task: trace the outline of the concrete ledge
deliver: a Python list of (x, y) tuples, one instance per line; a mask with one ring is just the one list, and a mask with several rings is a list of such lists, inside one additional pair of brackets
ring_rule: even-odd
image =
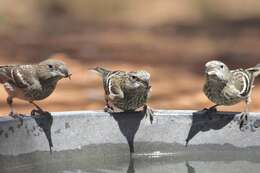
[(134, 141), (140, 143), (159, 143), (173, 144), (185, 146), (187, 140), (191, 146), (207, 145), (213, 149), (215, 145), (221, 145), (225, 146), (228, 144), (234, 147), (242, 148), (253, 147), (260, 147), (260, 130), (257, 129), (260, 125), (260, 113), (250, 113), (249, 122), (244, 131), (239, 131), (238, 120), (238, 113), (226, 112), (208, 113), (204, 111), (162, 110), (155, 111), (154, 123), (150, 124), (149, 119), (145, 119), (143, 112), (133, 113), (123, 113), (110, 115), (101, 111), (90, 111), (62, 112), (52, 113), (53, 119), (53, 123), (49, 122), (50, 119), (43, 117), (38, 119), (36, 118), (26, 117), (22, 126), (18, 120), (14, 120), (7, 117), (0, 118), (0, 155), (16, 155), (38, 151), (49, 151), (49, 145), (45, 134), (50, 132), (50, 126), (52, 123), (51, 130), (52, 134), (53, 150), (58, 151), (80, 149), (89, 145), (128, 143), (132, 152), (134, 149)]

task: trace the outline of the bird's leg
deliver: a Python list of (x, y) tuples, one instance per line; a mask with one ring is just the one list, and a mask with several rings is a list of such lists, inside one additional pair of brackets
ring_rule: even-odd
[(249, 98), (244, 102), (246, 103), (244, 112), (241, 113), (240, 118), (240, 122), (239, 127), (241, 130), (243, 126), (247, 124), (249, 112), (249, 105), (251, 101), (251, 99)]
[(213, 106), (208, 109), (209, 111), (213, 111), (216, 112), (218, 110), (215, 108), (218, 108), (216, 107), (220, 105), (217, 104)]
[(113, 108), (107, 105), (104, 107), (104, 112), (111, 113), (115, 112), (114, 111)]
[(145, 105), (144, 105), (143, 110), (145, 114), (146, 119), (148, 116), (149, 116), (151, 124), (153, 123), (154, 117), (153, 119), (154, 113), (154, 112), (149, 106)]
[(31, 113), (31, 116), (35, 116), (37, 112), (39, 114), (44, 114), (44, 110), (41, 108), (39, 107), (41, 106), (39, 106), (35, 103), (32, 101), (28, 102), (30, 103), (37, 108), (37, 110), (33, 109)]
[(15, 112), (12, 104), (13, 104), (13, 100), (12, 97), (8, 96), (10, 97), (7, 97), (7, 100), (6, 100), (10, 110), (9, 116), (13, 117), (14, 119), (16, 114)]
[(203, 111), (204, 113), (204, 110), (209, 120), (212, 120), (212, 115), (211, 117), (212, 113), (216, 113), (217, 112), (217, 108), (216, 110), (217, 106), (220, 106), (217, 104), (209, 108), (205, 108)]
[(104, 108), (104, 112), (111, 113), (113, 113), (114, 112), (113, 107), (110, 106), (109, 103), (108, 99), (106, 99), (106, 106)]
[(217, 104), (213, 106), (212, 106), (209, 108), (204, 108), (203, 111), (212, 112), (217, 112), (217, 108), (216, 110), (217, 106), (220, 106)]
[(23, 115), (22, 114), (18, 114), (14, 111), (13, 104), (13, 98), (9, 96), (7, 98), (7, 103), (9, 107), (10, 110), (9, 115), (11, 117), (15, 119), (19, 119), (21, 122), (22, 125), (23, 123), (23, 118), (22, 120)]
[(37, 104), (32, 101), (29, 102), (33, 105), (39, 110), (43, 112), (43, 109), (38, 106)]

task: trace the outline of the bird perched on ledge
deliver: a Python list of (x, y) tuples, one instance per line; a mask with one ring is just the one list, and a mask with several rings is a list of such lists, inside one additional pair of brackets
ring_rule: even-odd
[(102, 77), (103, 81), (103, 85), (105, 92), (105, 98), (106, 104), (105, 111), (108, 112), (137, 111), (136, 110), (143, 107), (147, 117), (148, 115), (152, 124), (153, 118), (153, 112), (147, 105), (148, 95), (151, 87), (149, 84), (150, 78), (150, 74), (145, 71), (135, 71), (131, 72), (119, 71), (111, 71), (103, 68), (97, 67), (91, 70), (98, 73)]
[(248, 118), (249, 112), (249, 105), (251, 101), (251, 95), (255, 78), (260, 74), (260, 64), (254, 67), (246, 69), (242, 69), (230, 70), (224, 63), (219, 61), (214, 60), (209, 62), (205, 64), (206, 70), (205, 69), (206, 76), (206, 82), (204, 86), (203, 90), (205, 94), (210, 100), (216, 104), (208, 110), (212, 110), (221, 105), (227, 106), (236, 104), (242, 101), (245, 101), (245, 110), (241, 113), (240, 120), (240, 130), (246, 123)]
[(13, 103), (13, 98), (18, 98), (29, 102), (35, 106), (40, 110), (42, 109), (36, 104), (33, 102), (38, 100), (42, 100), (48, 97), (55, 89), (58, 81), (63, 78), (70, 78), (71, 75), (68, 69), (62, 61), (54, 60), (51, 59), (40, 62), (39, 64), (19, 65), (6, 65), (0, 66), (0, 82), (4, 87), (8, 94), (7, 103), (10, 109), (9, 117), (17, 118), (21, 118), (19, 114), (14, 111), (12, 103)]

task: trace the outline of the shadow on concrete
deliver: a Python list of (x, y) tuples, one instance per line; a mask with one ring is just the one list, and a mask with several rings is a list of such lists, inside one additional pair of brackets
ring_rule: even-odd
[(188, 136), (186, 140), (186, 146), (187, 146), (190, 140), (200, 132), (206, 132), (212, 129), (215, 130), (219, 130), (223, 128), (227, 125), (234, 119), (235, 115), (235, 113), (220, 112), (214, 111), (210, 111), (206, 109), (204, 109), (193, 113), (192, 123)]
[(110, 114), (117, 122), (120, 130), (122, 134), (123, 134), (127, 141), (129, 146), (130, 153), (134, 153), (134, 141), (135, 135), (139, 129), (141, 120), (145, 117), (145, 112), (143, 111), (139, 111), (141, 112), (130, 112), (114, 113), (110, 113)]
[(53, 123), (53, 117), (50, 112), (41, 110), (34, 110), (36, 109), (32, 110), (31, 115), (34, 119), (37, 124), (43, 131), (48, 141), (49, 145), (50, 152), (52, 153), (52, 148), (53, 146), (51, 134), (51, 127)]

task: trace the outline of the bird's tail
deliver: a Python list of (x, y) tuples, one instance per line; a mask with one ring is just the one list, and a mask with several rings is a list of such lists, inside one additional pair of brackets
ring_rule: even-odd
[(256, 77), (260, 75), (260, 64), (255, 65), (257, 66), (247, 69), (250, 73), (252, 73), (254, 77)]
[(111, 71), (108, 70), (101, 67), (97, 67), (93, 68), (89, 69), (89, 70), (98, 74), (99, 76), (104, 77), (108, 75)]
[(14, 67), (10, 65), (0, 65), (0, 83), (3, 83), (9, 80), (11, 80), (10, 73), (10, 68)]

